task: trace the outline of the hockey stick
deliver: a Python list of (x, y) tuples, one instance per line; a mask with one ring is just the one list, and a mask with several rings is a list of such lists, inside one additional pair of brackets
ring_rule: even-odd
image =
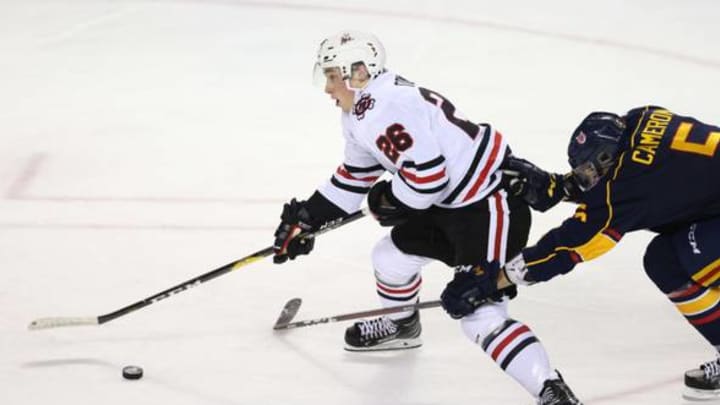
[(301, 327), (305, 327), (325, 323), (330, 323), (367, 317), (376, 316), (409, 311), (432, 308), (442, 305), (440, 300), (422, 302), (402, 306), (383, 308), (326, 317), (300, 321), (290, 322), (298, 311), (301, 303), (300, 298), (294, 298), (286, 303), (276, 323), (273, 328), (275, 330), (286, 330)]
[[(99, 325), (115, 319), (197, 286), (207, 281), (211, 280), (256, 261), (272, 255), (273, 247), (268, 247), (243, 258), (232, 262), (221, 267), (196, 277), (163, 291), (107, 314), (91, 317), (49, 317), (37, 319), (31, 322), (28, 328), (34, 330), (72, 326)], [(352, 222), (365, 216), (369, 213), (367, 207), (347, 216), (326, 223), (317, 231), (311, 234), (302, 234), (297, 237), (314, 237)]]

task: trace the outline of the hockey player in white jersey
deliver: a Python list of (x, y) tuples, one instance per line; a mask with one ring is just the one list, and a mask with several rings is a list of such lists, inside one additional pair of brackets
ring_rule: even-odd
[[(418, 86), (385, 68), (385, 49), (374, 35), (358, 32), (343, 32), (322, 41), (315, 66), (315, 77), (340, 108), (345, 148), (344, 159), (331, 178), (304, 201), (293, 199), (283, 207), (281, 222), (275, 233), (275, 263), (281, 263), (312, 251), (315, 240), (295, 238), (301, 231), (314, 231), (328, 221), (357, 211), (367, 195), (369, 208), (381, 225), (392, 227), (391, 233), (377, 243), (372, 254), (377, 293), (383, 307), (399, 306), (417, 302), (422, 283), (421, 268), (433, 260), (439, 260), (461, 272), (494, 260), (502, 262), (518, 253), (527, 241), (530, 223), (530, 212), (525, 201), (509, 196), (503, 187), (501, 165), (510, 152), (506, 139), (489, 124), (477, 124), (465, 118), (452, 103), (438, 93)], [(527, 326), (509, 317), (507, 307), (516, 290), (511, 288), (502, 291), (474, 312), (460, 320), (464, 333), (543, 405), (568, 405), (580, 403), (550, 364), (543, 346)], [(345, 336), (346, 349), (353, 351), (407, 349), (421, 346), (419, 313), (415, 311), (358, 322), (347, 329)], [(392, 175), (390, 181), (378, 180), (385, 171)]]

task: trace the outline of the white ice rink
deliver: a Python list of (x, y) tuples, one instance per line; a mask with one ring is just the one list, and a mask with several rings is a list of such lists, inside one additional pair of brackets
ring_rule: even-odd
[[(339, 165), (343, 151), (338, 112), (327, 95), (312, 86), (310, 75), (319, 39), (346, 27), (374, 31), (385, 43), (390, 68), (446, 96), (474, 120), (491, 122), (509, 138), (515, 152), (555, 171), (566, 170), (565, 146), (570, 132), (587, 112), (602, 109), (620, 112), (650, 102), (711, 122), (720, 123), (720, 4), (716, 0), (488, 1), (149, 0), (145, 1), (0, 0), (0, 405), (122, 405), (251, 404), (352, 405), (531, 404), (531, 398), (461, 333), (459, 324), (437, 309), (422, 312), (425, 346), (415, 351), (353, 355), (341, 349), (345, 322), (274, 333), (271, 328), (285, 300), (297, 296), (305, 300), (297, 320), (378, 307), (369, 255), (374, 242), (387, 231), (368, 218), (320, 237), (312, 255), (280, 267), (264, 260), (101, 326), (29, 332), (29, 321), (42, 316), (95, 316), (111, 311), (270, 245), (282, 203), (292, 197), (306, 198)], [(628, 234), (616, 250), (564, 277), (524, 290), (510, 306), (513, 316), (529, 324), (546, 346), (554, 364), (586, 404), (681, 405), (682, 372), (712, 358), (713, 351), (654, 286), (642, 271), (642, 255), (650, 233)], [(423, 300), (437, 299), (452, 271), (437, 263), (425, 269)], [(551, 213), (534, 215), (533, 241), (573, 210), (565, 204)], [(135, 382), (122, 380), (121, 368), (130, 363), (144, 367), (146, 378)]]

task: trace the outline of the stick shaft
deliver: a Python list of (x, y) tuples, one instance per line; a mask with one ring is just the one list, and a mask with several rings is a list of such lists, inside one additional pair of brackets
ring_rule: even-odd
[(385, 315), (395, 313), (432, 308), (441, 306), (441, 301), (438, 300), (434, 301), (429, 301), (401, 306), (382, 308), (326, 317), (312, 319), (292, 322), (275, 326), (274, 330), (284, 330), (326, 323), (331, 323), (368, 317)]
[(221, 267), (181, 283), (156, 294), (129, 305), (110, 313), (102, 315), (98, 317), (98, 323), (102, 324), (160, 301), (187, 290), (196, 287), (205, 282), (214, 279), (246, 265), (264, 258), (273, 254), (273, 247), (268, 247), (245, 257), (227, 264)]
[[(112, 312), (95, 317), (63, 317), (41, 318), (31, 322), (29, 329), (42, 329), (67, 326), (88, 325), (95, 325), (105, 323), (155, 303), (192, 288), (196, 287), (205, 282), (219, 277), (223, 275), (269, 256), (273, 255), (273, 247), (267, 247), (245, 257), (176, 285), (172, 287)], [(314, 237), (360, 219), (368, 214), (367, 207), (347, 216), (326, 223), (317, 231), (310, 234), (300, 235), (297, 237)]]

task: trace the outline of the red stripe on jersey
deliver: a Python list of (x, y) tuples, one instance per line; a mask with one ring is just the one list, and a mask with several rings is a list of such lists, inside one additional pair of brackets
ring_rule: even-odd
[(618, 240), (619, 242), (622, 237), (622, 235), (617, 231), (611, 228), (608, 228), (604, 230), (604, 233), (609, 236), (614, 240), (617, 242)]
[(485, 180), (491, 168), (494, 164), (498, 154), (501, 144), (501, 134), (496, 131), (494, 135), (494, 144), (489, 158), (486, 164), (483, 168), (475, 182), (469, 191), (463, 199), (463, 202), (467, 201), (477, 194), (478, 190), (482, 184)]
[(421, 277), (418, 277), (417, 281), (409, 287), (403, 288), (391, 288), (383, 285), (378, 282), (376, 285), (378, 289), (391, 294), (403, 294), (407, 293), (412, 292), (418, 288), (421, 283), (422, 279)]
[(690, 320), (689, 320), (691, 324), (698, 326), (704, 325), (714, 321), (720, 318), (720, 308), (716, 308), (715, 311), (704, 317), (698, 319)]
[(418, 176), (407, 171), (403, 169), (400, 170), (401, 173), (406, 179), (418, 184), (430, 183), (431, 182), (436, 181), (445, 177), (446, 172), (444, 167), (441, 171), (427, 176)]
[(692, 295), (699, 291), (701, 287), (699, 284), (692, 284), (690, 287), (684, 290), (680, 291), (676, 291), (671, 293), (667, 295), (670, 299), (679, 299), (687, 297)]
[(720, 266), (717, 266), (706, 275), (699, 280), (697, 280), (697, 283), (703, 285), (705, 284), (705, 282), (715, 277), (720, 271)]
[(341, 166), (337, 169), (336, 173), (341, 176), (350, 180), (362, 181), (367, 182), (373, 182), (379, 178), (379, 176), (372, 176), (359, 178), (355, 177), (349, 172)]
[(578, 263), (582, 262), (582, 258), (581, 257), (578, 253), (571, 251), (569, 253), (570, 257), (573, 262), (574, 263)]
[(499, 356), (504, 348), (511, 344), (513, 340), (523, 333), (531, 331), (526, 325), (523, 325), (517, 329), (507, 336), (494, 350), (491, 355), (491, 356), (495, 362)]
[(493, 260), (500, 260), (501, 257), (500, 252), (503, 234), (504, 213), (502, 203), (502, 196), (497, 192), (494, 196), (496, 208), (497, 216), (497, 222), (496, 227), (495, 238), (494, 255)]

